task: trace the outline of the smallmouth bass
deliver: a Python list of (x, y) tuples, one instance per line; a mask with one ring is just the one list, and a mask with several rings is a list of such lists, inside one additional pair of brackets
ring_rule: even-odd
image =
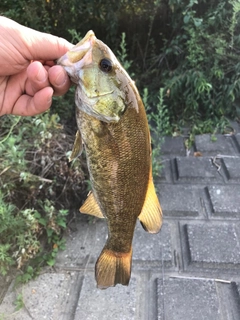
[(108, 228), (108, 239), (96, 263), (95, 274), (97, 286), (102, 289), (119, 284), (128, 285), (131, 273), (132, 255), (132, 240), (137, 219), (138, 217), (144, 229), (151, 233), (156, 233), (160, 230), (162, 222), (162, 211), (155, 190), (152, 177), (151, 154), (151, 144), (148, 123), (144, 107), (136, 86), (113, 53), (103, 42), (97, 39), (93, 31), (89, 31), (79, 43), (58, 60), (58, 64), (64, 67), (71, 79), (76, 85), (75, 101), (76, 105), (76, 118), (79, 131), (78, 130), (70, 161), (80, 154), (83, 145), (85, 149), (92, 190), (84, 204), (80, 207), (80, 212), (106, 219)]

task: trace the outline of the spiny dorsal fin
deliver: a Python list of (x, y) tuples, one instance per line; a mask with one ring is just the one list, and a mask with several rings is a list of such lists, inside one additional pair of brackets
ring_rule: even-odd
[(72, 151), (70, 156), (69, 157), (69, 162), (70, 162), (74, 159), (78, 157), (82, 153), (83, 147), (80, 131), (78, 130), (76, 133), (75, 139)]
[(88, 196), (84, 203), (80, 208), (79, 211), (82, 213), (91, 215), (95, 216), (99, 218), (104, 218), (104, 217), (98, 204), (92, 192), (91, 191), (88, 195)]
[(159, 232), (160, 229), (162, 224), (162, 212), (160, 204), (157, 196), (156, 193), (153, 182), (152, 175), (150, 175), (149, 183), (144, 204), (141, 213), (138, 217), (144, 229), (150, 233), (155, 233)]

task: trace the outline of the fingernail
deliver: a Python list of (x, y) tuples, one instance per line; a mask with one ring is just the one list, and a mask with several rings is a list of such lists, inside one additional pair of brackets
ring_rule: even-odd
[(63, 72), (59, 72), (59, 73), (55, 80), (55, 85), (58, 86), (64, 85), (66, 81), (66, 77)]
[(51, 87), (51, 89), (50, 94), (48, 99), (48, 103), (52, 104), (50, 103), (52, 103), (52, 98), (54, 91)]
[(36, 79), (41, 82), (45, 81), (46, 79), (46, 71), (42, 68), (40, 68), (38, 73), (37, 74)]

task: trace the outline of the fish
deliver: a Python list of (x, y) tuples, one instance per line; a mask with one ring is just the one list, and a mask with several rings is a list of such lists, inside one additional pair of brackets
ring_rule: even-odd
[(130, 77), (109, 47), (95, 36), (94, 32), (90, 30), (82, 40), (56, 62), (66, 70), (72, 82), (76, 84), (75, 98), (76, 110), (76, 118), (78, 129), (70, 160), (79, 156), (84, 148), (85, 150), (92, 190), (80, 209), (81, 213), (87, 214), (106, 219), (108, 230), (108, 237), (105, 245), (95, 265), (95, 277), (98, 288), (103, 289), (114, 286), (117, 284), (128, 285), (130, 280), (132, 263), (132, 242), (137, 219), (139, 219), (144, 229), (151, 233), (158, 233), (162, 224), (162, 210), (154, 186), (152, 172), (152, 157), (150, 133), (145, 109), (134, 81)]

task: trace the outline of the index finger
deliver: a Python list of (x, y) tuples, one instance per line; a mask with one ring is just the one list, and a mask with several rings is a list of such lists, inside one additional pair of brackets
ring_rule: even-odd
[(64, 68), (58, 65), (55, 65), (48, 70), (49, 80), (51, 84), (54, 89), (54, 95), (56, 96), (65, 94), (68, 90), (70, 88), (71, 82), (68, 76), (66, 70), (65, 72)]
[(35, 93), (44, 88), (50, 86), (50, 84), (48, 78), (48, 73), (46, 69), (44, 67), (39, 61), (34, 61), (28, 66), (27, 71), (28, 80), (26, 84), (26, 93), (33, 96)]

